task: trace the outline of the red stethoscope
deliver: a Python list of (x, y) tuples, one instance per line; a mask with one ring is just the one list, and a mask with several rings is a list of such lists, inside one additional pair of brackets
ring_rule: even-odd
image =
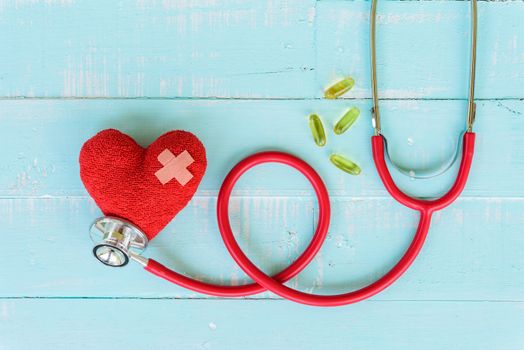
[[(372, 138), (372, 154), (377, 171), (386, 189), (399, 203), (420, 213), (418, 228), (411, 243), (403, 256), (391, 270), (378, 280), (371, 284), (358, 290), (338, 295), (314, 295), (289, 288), (284, 283), (294, 277), (308, 265), (320, 249), (327, 235), (330, 221), (330, 202), (327, 190), (321, 178), (313, 168), (301, 159), (286, 153), (278, 152), (265, 152), (252, 155), (238, 163), (226, 177), (219, 192), (217, 208), (218, 226), (227, 249), (235, 261), (255, 283), (238, 286), (226, 286), (204, 283), (175, 272), (152, 259), (145, 258), (137, 253), (147, 246), (147, 237), (130, 222), (115, 217), (104, 217), (96, 221), (91, 228), (91, 232), (104, 233), (104, 241), (95, 247), (94, 252), (98, 259), (107, 265), (118, 266), (118, 262), (114, 264), (110, 261), (99, 258), (109, 249), (114, 257), (119, 257), (113, 253), (121, 254), (120, 261), (132, 259), (142, 264), (147, 271), (185, 288), (204, 294), (223, 297), (241, 297), (260, 293), (268, 290), (282, 297), (299, 303), (316, 306), (338, 306), (354, 303), (368, 298), (382, 291), (398, 279), (408, 268), (419, 254), (429, 230), (432, 214), (449, 205), (459, 196), (466, 184), (474, 152), (475, 135), (472, 131), (475, 115), (474, 91), (476, 51), (476, 26), (477, 21), (476, 0), (472, 0), (472, 32), (469, 98), (469, 105), (467, 119), (467, 128), (462, 138), (462, 156), (459, 170), (455, 182), (449, 191), (439, 199), (425, 200), (410, 197), (401, 191), (394, 182), (386, 165), (387, 143), (381, 132), (377, 88), (375, 53), (375, 34), (376, 0), (372, 0), (371, 12), (371, 64), (373, 99), (373, 107), (372, 111), (375, 134)], [(229, 201), (234, 185), (242, 175), (252, 167), (268, 162), (279, 163), (293, 167), (302, 173), (309, 181), (313, 187), (319, 203), (318, 225), (310, 243), (303, 253), (289, 266), (275, 276), (268, 276), (255, 265), (242, 251), (233, 234), (229, 218)]]

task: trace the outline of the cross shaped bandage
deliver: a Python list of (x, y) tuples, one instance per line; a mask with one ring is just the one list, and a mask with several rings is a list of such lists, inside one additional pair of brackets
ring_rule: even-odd
[(165, 149), (158, 155), (157, 160), (164, 166), (154, 174), (163, 185), (164, 185), (171, 181), (174, 177), (183, 187), (194, 177), (187, 169), (194, 161), (194, 160), (188, 151), (184, 150), (181, 154), (175, 157), (173, 153), (167, 149)]

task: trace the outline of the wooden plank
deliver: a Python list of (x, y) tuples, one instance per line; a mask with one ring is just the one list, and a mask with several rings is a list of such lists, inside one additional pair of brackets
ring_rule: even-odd
[[(255, 98), (319, 98), (326, 84), (342, 75), (351, 74), (358, 82), (348, 97), (369, 97), (369, 3), (356, 1), (271, 0), (261, 1), (141, 1), (125, 3), (98, 1), (4, 1), (0, 5), (0, 39), (4, 49), (0, 59), (0, 97), (188, 97)], [(467, 89), (469, 2), (441, 1), (414, 2), (388, 1), (380, 4), (378, 30), (380, 89), (382, 96), (398, 98), (465, 98)], [(522, 98), (524, 58), (520, 20), (524, 15), (524, 5), (521, 1), (501, 2), (479, 2), (479, 44), (477, 96), (481, 98)]]
[[(468, 95), (470, 44), (470, 1), (382, 1), (378, 3), (377, 34), (378, 87), (382, 98), (457, 98), (466, 99)], [(478, 44), (476, 98), (523, 98), (523, 92), (520, 87), (524, 85), (524, 49), (520, 38), (524, 33), (520, 28), (524, 12), (524, 2), (482, 2), (478, 2)], [(341, 76), (350, 75), (357, 79), (357, 84), (348, 97), (370, 97), (369, 28), (369, 2), (319, 1), (317, 8), (317, 85), (319, 89), (326, 82), (335, 80)]]
[(285, 97), (312, 96), (313, 92), (315, 52), (313, 42), (314, 0), (235, 1), (231, 0), (207, 1), (145, 1), (109, 2), (102, 0), (91, 1), (2, 1), (0, 8), (0, 41), (3, 45), (3, 53), (0, 57), (0, 96), (105, 97), (162, 97), (185, 96), (214, 97)]
[[(154, 297), (184, 298), (205, 297), (170, 284), (146, 273), (135, 263), (121, 269), (111, 269), (97, 262), (91, 254), (92, 245), (87, 231), (92, 221), (100, 214), (92, 202), (85, 198), (19, 199), (0, 199), (0, 217), (4, 256), (0, 273), (0, 297)], [(374, 300), (524, 300), (524, 239), (520, 229), (524, 224), (524, 199), (462, 198), (450, 208), (436, 214), (427, 243), (419, 258), (402, 279)], [(319, 254), (307, 269), (291, 282), (291, 286), (310, 292), (329, 294), (356, 289), (380, 277), (398, 260), (410, 241), (418, 220), (418, 214), (400, 206), (390, 198), (358, 199), (337, 197), (332, 200), (333, 212), (329, 236)], [(275, 273), (292, 262), (310, 241), (315, 216), (313, 199), (305, 197), (235, 197), (231, 203), (232, 225), (242, 246), (258, 265), (268, 273)], [(154, 258), (178, 271), (200, 279), (222, 284), (244, 284), (248, 279), (228, 255), (217, 230), (215, 214), (215, 197), (197, 197), (150, 245), (145, 255)], [(264, 293), (257, 298), (275, 297)]]
[[(80, 181), (77, 160), (82, 143), (100, 130), (111, 127), (117, 128), (135, 137), (142, 145), (147, 145), (164, 132), (179, 128), (192, 131), (202, 139), (208, 151), (209, 166), (199, 190), (200, 195), (216, 195), (224, 177), (236, 162), (257, 151), (271, 149), (281, 150), (293, 153), (309, 162), (322, 175), (332, 195), (369, 196), (383, 196), (387, 195), (377, 176), (371, 157), (370, 138), (373, 132), (370, 123), (370, 101), (172, 101), (33, 100), (29, 101), (0, 101), (0, 138), (8, 147), (0, 147), (0, 196), (73, 196), (86, 194)], [(393, 159), (407, 167), (437, 169), (453, 156), (460, 133), (464, 130), (466, 101), (383, 101), (383, 130), (388, 139)], [(521, 180), (524, 175), (524, 148), (522, 116), (524, 112), (524, 101), (483, 101), (478, 103), (477, 122), (477, 146), (471, 176), (463, 196), (496, 196), (523, 197), (524, 191)], [(310, 187), (300, 175), (284, 166), (268, 166), (248, 172), (237, 187), (240, 194), (286, 195), (311, 194)], [(328, 129), (328, 145), (323, 148), (316, 147), (311, 137), (307, 119), (310, 112), (318, 112), (324, 120), (326, 128), (330, 128), (347, 108), (354, 105), (361, 109), (361, 116), (351, 130), (339, 137)], [(392, 174), (402, 189), (419, 196), (436, 196), (445, 192), (455, 179), (456, 168), (435, 179), (415, 181), (392, 169)], [(361, 177), (352, 177), (336, 169), (327, 159), (332, 152), (344, 154), (358, 163), (363, 170)]]
[(523, 343), (524, 303), (514, 302), (503, 303), (469, 302), (365, 302), (350, 307), (331, 309), (308, 308), (281, 301), (267, 302), (257, 301), (116, 300), (0, 300), (0, 349), (15, 349), (20, 350), (40, 348), (67, 349), (91, 349), (103, 346), (133, 349), (260, 349), (370, 349), (385, 348), (393, 350), (439, 349), (520, 349)]

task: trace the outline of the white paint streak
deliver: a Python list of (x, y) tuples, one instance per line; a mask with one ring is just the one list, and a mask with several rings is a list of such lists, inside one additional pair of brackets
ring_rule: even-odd
[[(220, 6), (217, 2), (217, 0), (162, 0), (162, 4), (165, 10), (182, 10), (200, 8), (210, 8)], [(145, 0), (140, 0), (144, 3), (148, 2)]]
[(78, 61), (71, 55), (67, 55), (67, 67), (63, 72), (63, 96), (77, 96), (100, 97), (109, 97), (109, 85), (110, 81), (107, 63), (107, 57), (99, 52), (96, 47), (89, 47), (86, 54)]
[(242, 202), (242, 212), (243, 210), (242, 219), (242, 225), (241, 223), (242, 230), (241, 234), (247, 245), (248, 244), (249, 245), (251, 237), (250, 238), (251, 230), (250, 232), (251, 214), (251, 210), (250, 212), (252, 200), (246, 200), (244, 197), (241, 202)]
[(5, 301), (1, 303), (0, 314), (0, 320), (4, 322), (8, 321), (9, 317), (9, 311), (7, 301), (6, 303)]
[(315, 280), (313, 288), (312, 286), (311, 292), (312, 292), (316, 289), (322, 288), (324, 279), (324, 264), (323, 253), (319, 252), (315, 258), (314, 260), (316, 265), (316, 270), (317, 274)]
[(73, 0), (18, 0), (14, 1), (4, 1), (0, 2), (0, 8), (6, 8), (10, 5), (17, 9), (19, 9), (28, 6), (43, 5), (47, 7), (69, 7), (76, 2)]
[(437, 12), (434, 13), (430, 12), (420, 12), (416, 13), (399, 13), (377, 14), (377, 24), (416, 24), (431, 23), (440, 24), (444, 21), (453, 22), (458, 21), (460, 16), (452, 12), (441, 13)]
[(232, 286), (236, 286), (240, 285), (238, 274), (235, 272), (234, 271), (231, 275), (230, 281), (230, 285)]

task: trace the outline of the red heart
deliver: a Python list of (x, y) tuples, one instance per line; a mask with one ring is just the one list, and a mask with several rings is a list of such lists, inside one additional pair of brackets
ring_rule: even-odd
[[(205, 148), (198, 138), (191, 133), (179, 130), (166, 133), (161, 136), (145, 149), (139, 145), (129, 136), (113, 129), (108, 129), (100, 132), (84, 143), (79, 156), (80, 168), (80, 176), (87, 190), (105, 215), (119, 217), (130, 221), (140, 228), (150, 239), (154, 238), (187, 204), (194, 194), (204, 174), (207, 164)], [(167, 163), (165, 158), (161, 164), (158, 157), (165, 150), (171, 151), (173, 157), (178, 157), (187, 151), (194, 161), (190, 165)], [(187, 169), (189, 181), (183, 186), (185, 180), (179, 176), (171, 178), (173, 168), (183, 172)], [(160, 181), (158, 171), (169, 165), (168, 177), (164, 179), (165, 185)]]

